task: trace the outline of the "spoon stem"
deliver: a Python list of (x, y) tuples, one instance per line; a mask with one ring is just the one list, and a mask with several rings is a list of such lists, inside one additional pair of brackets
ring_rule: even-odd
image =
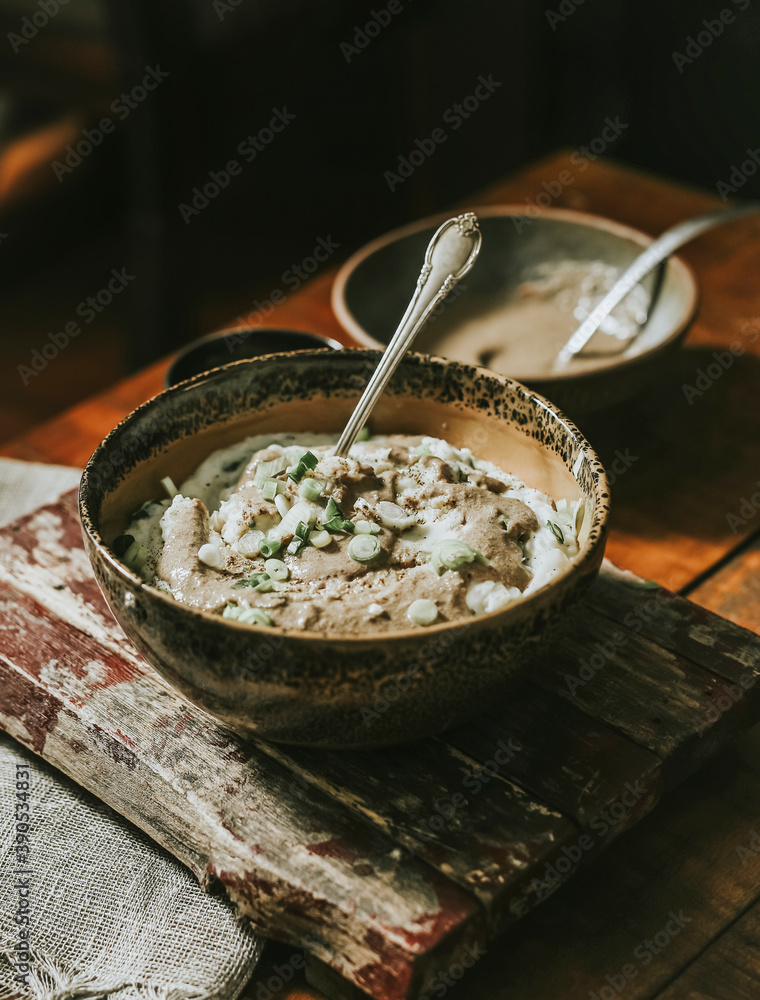
[(381, 358), (337, 443), (335, 456), (346, 457), (359, 432), (366, 423), (373, 408), (415, 337), (424, 326), (435, 309), (474, 264), (480, 250), (481, 236), (476, 217), (473, 213), (465, 213), (443, 223), (433, 236), (426, 250), (424, 261), (413, 295), (396, 331)]

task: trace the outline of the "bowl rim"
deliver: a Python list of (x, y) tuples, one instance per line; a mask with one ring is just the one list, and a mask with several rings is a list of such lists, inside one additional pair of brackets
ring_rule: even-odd
[(419, 363), (468, 369), (475, 375), (500, 382), (503, 386), (516, 391), (529, 403), (544, 408), (578, 444), (580, 452), (593, 467), (597, 483), (589, 529), (598, 528), (597, 538), (589, 537), (577, 555), (562, 573), (529, 595), (499, 610), (467, 619), (437, 623), (420, 630), (412, 628), (371, 634), (329, 633), (241, 623), (213, 612), (188, 606), (153, 586), (126, 567), (106, 545), (91, 513), (88, 494), (90, 472), (114, 441), (140, 420), (145, 413), (166, 399), (214, 379), (222, 383), (230, 370), (272, 361), (294, 360), (318, 364), (330, 358), (344, 364), (354, 355), (380, 355), (376, 349), (352, 349), (334, 352), (318, 349), (281, 352), (238, 360), (196, 375), (163, 389), (142, 403), (119, 421), (93, 451), (83, 470), (78, 491), (78, 506), (82, 531), (101, 556), (124, 583), (166, 604), (175, 611), (198, 616), (216, 626), (242, 630), (242, 634), (274, 635), (307, 643), (363, 645), (385, 642), (404, 642), (469, 626), (483, 627), (497, 618), (507, 616), (519, 621), (530, 607), (540, 608), (556, 584), (569, 581), (572, 576), (581, 577), (595, 570), (601, 562), (609, 528), (610, 508), (610, 489), (606, 471), (592, 445), (571, 419), (541, 394), (510, 377), (485, 368), (437, 356), (410, 351), (404, 358), (413, 357)]
[[(647, 361), (670, 349), (689, 329), (699, 306), (699, 286), (694, 271), (680, 256), (673, 254), (666, 260), (666, 268), (672, 268), (686, 289), (685, 303), (671, 333), (639, 353), (626, 357), (615, 356), (616, 360), (583, 371), (559, 370), (521, 376), (540, 384), (568, 384), (584, 380), (592, 380)], [(366, 243), (346, 260), (335, 275), (331, 290), (331, 307), (342, 328), (361, 346), (383, 350), (388, 346), (376, 340), (361, 326), (349, 308), (346, 297), (346, 287), (354, 271), (368, 258), (388, 245), (426, 229), (434, 227), (452, 216), (452, 212), (443, 212), (410, 222), (387, 232)], [(645, 249), (657, 239), (640, 230), (604, 216), (572, 209), (551, 207), (541, 210), (538, 215), (525, 205), (506, 203), (467, 208), (480, 218), (498, 217), (518, 215), (537, 221), (544, 219), (569, 222), (608, 232), (621, 238), (631, 240)], [(508, 376), (518, 382), (517, 376)]]

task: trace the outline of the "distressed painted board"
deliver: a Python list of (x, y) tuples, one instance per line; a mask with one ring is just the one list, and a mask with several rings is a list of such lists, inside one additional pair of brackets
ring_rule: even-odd
[[(645, 815), (667, 790), (760, 716), (760, 639), (689, 602), (607, 568), (562, 636), (514, 691), (487, 714), (440, 737), (385, 751), (334, 753), (246, 742), (191, 705), (156, 675), (124, 637), (101, 598), (82, 547), (73, 493), (0, 531), (0, 726), (137, 824), (192, 869), (205, 888), (224, 889), (263, 934), (306, 948), (310, 955), (368, 994), (386, 1000), (418, 996), (435, 975), (527, 913), (610, 841)], [(724, 699), (741, 685), (741, 697)]]

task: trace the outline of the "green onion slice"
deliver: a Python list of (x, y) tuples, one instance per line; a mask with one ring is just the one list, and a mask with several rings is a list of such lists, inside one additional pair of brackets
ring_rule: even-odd
[(284, 537), (295, 534), (296, 529), (300, 522), (305, 522), (312, 526), (315, 520), (314, 509), (305, 500), (299, 500), (283, 515), (282, 520), (275, 530), (280, 537)]
[(359, 431), (356, 436), (355, 440), (358, 442), (362, 442), (367, 440), (371, 437), (371, 433), (368, 425), (364, 425)]
[(141, 574), (148, 557), (148, 552), (146, 548), (141, 545), (136, 541), (133, 541), (124, 554), (122, 558), (124, 563), (137, 574)]
[(371, 561), (377, 557), (381, 551), (381, 547), (379, 542), (375, 536), (371, 534), (355, 534), (348, 543), (348, 555), (355, 561), (362, 563)]
[(163, 478), (159, 481), (166, 491), (172, 501), (179, 493), (179, 492), (171, 477), (167, 476)]
[(415, 518), (414, 514), (410, 514), (400, 505), (390, 501), (380, 501), (377, 505), (376, 511), (383, 525), (390, 528), (396, 528), (402, 530), (412, 526), (415, 522)]
[(463, 566), (476, 561), (484, 565), (489, 565), (489, 561), (478, 551), (466, 543), (457, 539), (447, 539), (435, 544), (431, 554), (431, 562), (439, 577), (447, 570), (458, 570)]
[(276, 480), (272, 479), (267, 479), (263, 484), (261, 489), (264, 500), (271, 502), (273, 502), (278, 493), (278, 484)]
[(323, 484), (312, 478), (304, 478), (299, 486), (299, 494), (307, 500), (315, 502), (322, 496)]
[(271, 557), (277, 553), (280, 549), (282, 544), (280, 539), (274, 538), (264, 538), (259, 543), (259, 551), (266, 559)]
[(294, 533), (293, 538), (286, 550), (289, 555), (298, 555), (302, 549), (307, 544), (309, 533), (311, 529), (309, 522), (300, 521), (296, 527)]
[(265, 567), (266, 573), (270, 576), (272, 580), (280, 582), (285, 581), (289, 578), (290, 572), (288, 566), (280, 559), (269, 558), (265, 562)]
[(284, 456), (280, 456), (275, 459), (268, 461), (261, 462), (258, 464), (254, 478), (254, 485), (261, 489), (263, 488), (268, 479), (272, 479), (285, 469), (287, 465), (287, 461)]
[(287, 473), (288, 477), (297, 483), (301, 481), (305, 475), (307, 471), (315, 469), (318, 463), (317, 457), (311, 451), (307, 451), (301, 457), (296, 465), (288, 468)]
[(353, 534), (355, 529), (353, 523), (345, 519), (334, 500), (331, 497), (328, 501), (325, 512), (325, 518), (321, 526), (328, 531), (333, 533), (342, 532)]
[(272, 626), (274, 622), (267, 612), (260, 608), (248, 606), (245, 602), (241, 605), (237, 605), (232, 603), (228, 603), (223, 612), (223, 617), (238, 621), (244, 624), (254, 624), (266, 626)]
[(321, 530), (311, 530), (309, 537), (309, 544), (317, 548), (323, 548), (330, 544), (332, 539), (330, 533), (323, 529)]
[(126, 553), (135, 541), (135, 538), (130, 534), (123, 534), (115, 538), (112, 543), (111, 548), (115, 555), (121, 559)]
[(560, 543), (560, 544), (564, 544), (564, 535), (561, 528), (553, 522), (547, 520), (547, 525)]

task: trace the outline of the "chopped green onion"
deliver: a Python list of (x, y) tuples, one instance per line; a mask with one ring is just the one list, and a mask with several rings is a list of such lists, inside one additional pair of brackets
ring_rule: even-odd
[(585, 503), (583, 498), (579, 498), (573, 505), (573, 530), (578, 538), (584, 518), (585, 512)]
[(438, 619), (438, 610), (434, 602), (428, 599), (417, 599), (411, 603), (407, 611), (407, 615), (410, 620), (416, 624), (424, 626), (432, 624)]
[(420, 445), (414, 447), (410, 449), (410, 453), (418, 458), (426, 456), (432, 454), (430, 447), (426, 445)]
[(558, 514), (560, 514), (566, 518), (570, 518), (570, 512), (567, 501), (566, 499), (561, 499), (556, 501), (556, 509)]
[(379, 555), (381, 551), (381, 547), (379, 542), (375, 536), (370, 534), (355, 534), (348, 543), (348, 555), (355, 561), (363, 563), (371, 561)]
[(260, 546), (264, 538), (264, 534), (261, 530), (255, 529), (252, 524), (243, 534), (234, 545), (238, 552), (245, 556), (252, 557), (256, 555), (260, 552)]
[(340, 532), (352, 533), (356, 530), (354, 524), (344, 518), (340, 510), (334, 500), (331, 497), (328, 501), (325, 512), (325, 518), (321, 526), (328, 531), (333, 533)]
[(244, 624), (255, 624), (265, 626), (272, 626), (274, 622), (264, 609), (249, 606), (245, 601), (242, 605), (236, 605), (232, 603), (228, 603), (223, 612), (223, 617), (238, 621)]
[(283, 494), (277, 494), (274, 499), (274, 502), (281, 517), (284, 520), (290, 509), (290, 502)]
[(133, 541), (124, 554), (122, 558), (124, 563), (132, 570), (136, 573), (140, 574), (148, 558), (148, 552), (146, 548), (141, 545), (136, 541)]
[(288, 477), (297, 483), (300, 482), (308, 470), (313, 470), (318, 465), (318, 459), (312, 452), (307, 451), (301, 457), (296, 465), (288, 468), (287, 473)]
[(264, 483), (261, 489), (264, 500), (271, 502), (273, 502), (278, 494), (278, 484), (276, 480), (272, 479), (268, 479)]
[(280, 539), (274, 538), (264, 538), (259, 543), (259, 551), (266, 559), (271, 557), (277, 553), (280, 549), (282, 544)]
[(381, 530), (379, 525), (372, 521), (361, 519), (354, 522), (354, 528), (356, 533), (361, 534), (378, 534)]
[(317, 548), (322, 548), (327, 546), (331, 540), (331, 534), (325, 530), (313, 531), (309, 534), (309, 544)]
[(273, 588), (272, 579), (267, 571), (263, 573), (255, 573), (249, 578), (240, 580), (233, 584), (233, 589), (250, 588), (254, 589), (260, 592), (270, 592)]
[(300, 483), (298, 492), (301, 496), (310, 501), (315, 502), (322, 496), (323, 484), (312, 478), (306, 478)]
[(564, 535), (560, 527), (556, 524), (550, 521), (547, 521), (547, 525), (550, 529), (559, 542), (562, 544), (564, 543)]
[(284, 470), (287, 465), (287, 461), (284, 456), (280, 456), (270, 461), (265, 461), (258, 464), (254, 478), (254, 485), (261, 489), (268, 480), (274, 477)]
[(435, 544), (431, 554), (431, 562), (439, 577), (447, 570), (457, 570), (466, 564), (476, 561), (484, 565), (489, 565), (488, 560), (479, 552), (468, 544), (457, 539), (447, 539)]
[(277, 534), (283, 537), (294, 534), (298, 525), (303, 522), (307, 524), (310, 528), (314, 522), (315, 518), (312, 507), (305, 501), (298, 501), (287, 511), (279, 525), (276, 527)]
[(172, 479), (168, 475), (160, 481), (171, 500), (179, 494), (179, 492)]
[(303, 547), (307, 544), (310, 531), (310, 526), (308, 522), (300, 521), (296, 527), (291, 541), (286, 550), (289, 555), (298, 555)]
[(269, 558), (265, 562), (265, 567), (266, 573), (270, 576), (272, 580), (280, 582), (285, 581), (289, 578), (290, 572), (287, 565), (280, 559)]
[(367, 440), (371, 437), (369, 426), (365, 424), (359, 431), (355, 439), (358, 442), (362, 442)]
[(397, 528), (401, 530), (412, 526), (415, 522), (415, 517), (398, 504), (388, 501), (380, 501), (377, 505), (376, 510), (382, 524), (387, 527), (392, 528)]
[(126, 553), (135, 541), (135, 538), (129, 534), (123, 534), (115, 538), (111, 546), (112, 550), (118, 558), (123, 558)]
[(527, 560), (526, 543), (524, 539), (520, 538), (516, 542), (520, 549), (522, 553), (522, 563), (525, 563)]

